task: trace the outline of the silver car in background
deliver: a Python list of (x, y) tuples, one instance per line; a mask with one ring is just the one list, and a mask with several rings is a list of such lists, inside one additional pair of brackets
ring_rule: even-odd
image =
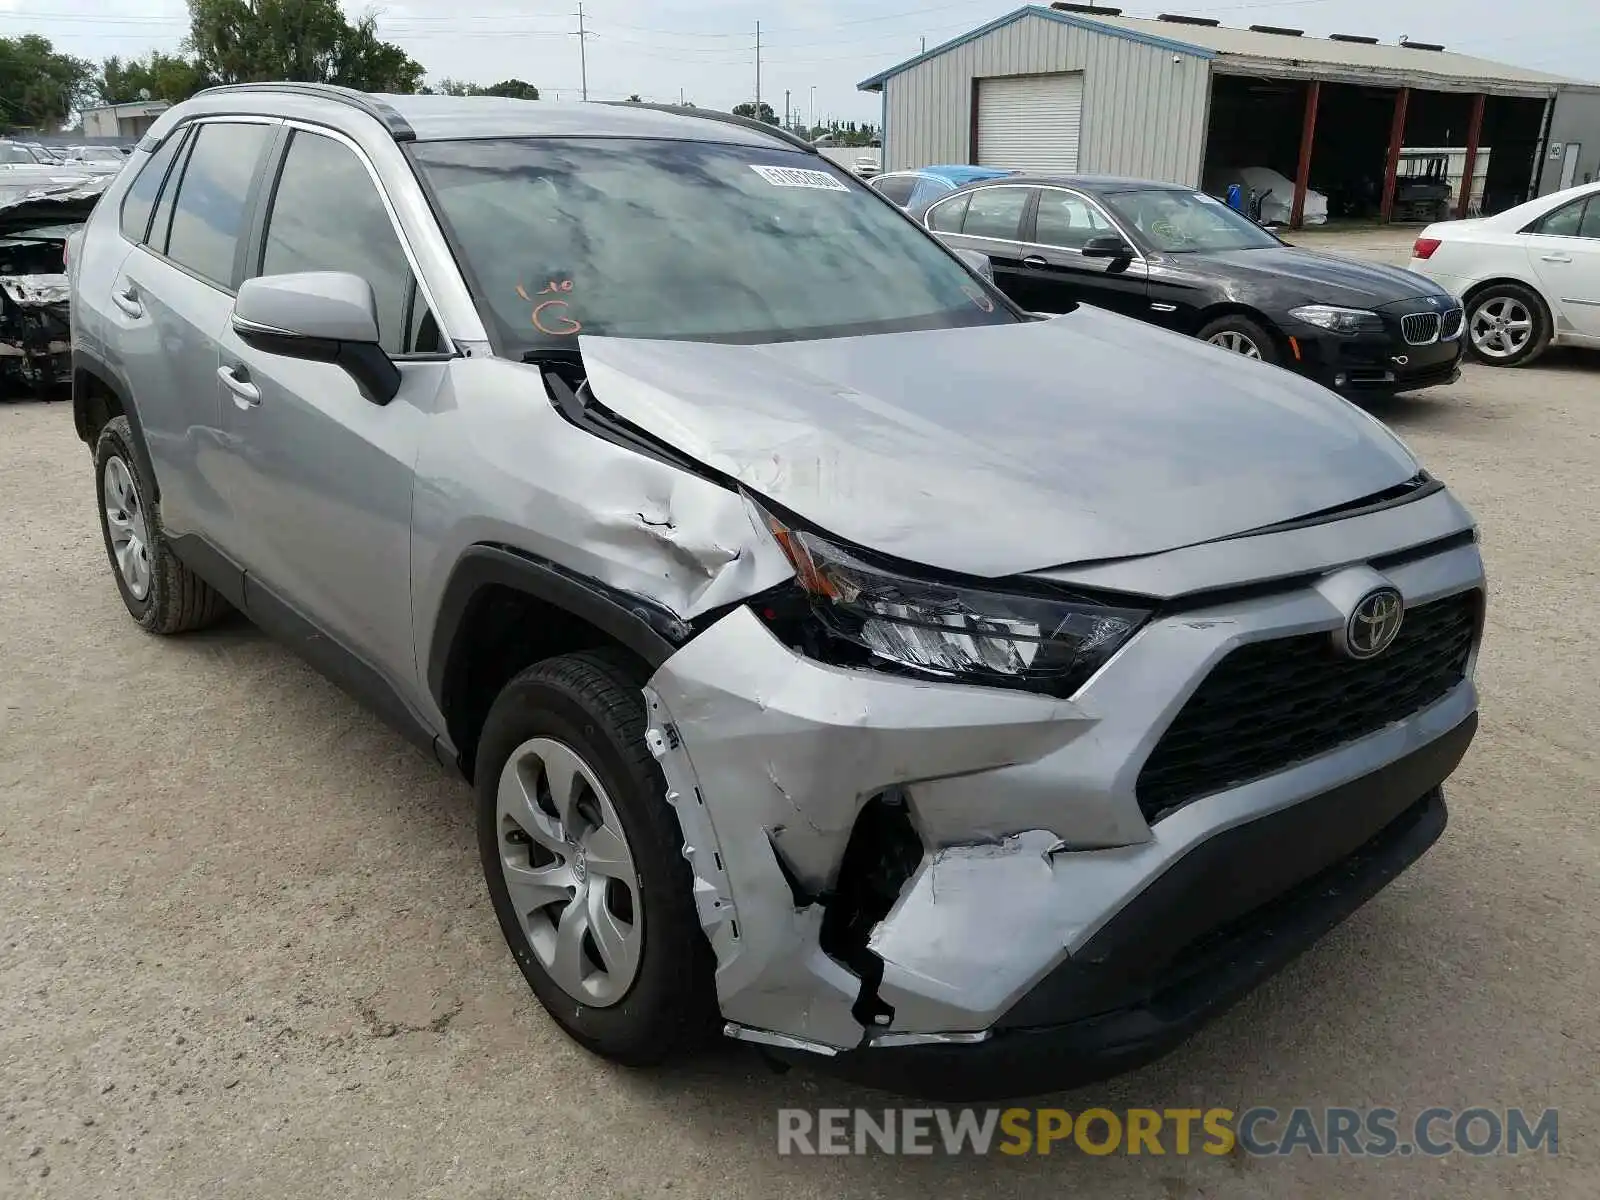
[(508, 946), (549, 1015), (584, 1046), (626, 1064), (651, 1064), (716, 1032), (877, 1084), (930, 1096), (1019, 1094), (1093, 1079), (1155, 1057), (1297, 954), (1425, 852), (1447, 820), (1441, 787), (1474, 736), (1485, 581), (1472, 518), (1382, 425), (1308, 380), (1091, 307), (1045, 321), (1023, 312), (880, 196), (778, 129), (698, 112), (438, 96), (375, 97), (311, 84), (260, 84), (210, 90), (164, 113), (98, 207), (71, 258), (75, 419), (91, 450), (111, 575), (133, 620), (156, 634), (198, 628), (235, 609), (277, 634), (475, 786), (484, 876)]

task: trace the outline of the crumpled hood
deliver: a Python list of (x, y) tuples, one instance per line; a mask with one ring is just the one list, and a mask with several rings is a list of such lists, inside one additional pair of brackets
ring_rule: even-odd
[(754, 345), (582, 337), (579, 344), (597, 402), (675, 448), (843, 539), (905, 560), (978, 576), (997, 577), (1085, 561), (1142, 555), (1220, 538), (1349, 503), (1407, 481), (1418, 469), (1403, 445), (1376, 421), (1322, 387), (1287, 372), (1100, 310), (1086, 307), (1053, 320), (997, 326)]

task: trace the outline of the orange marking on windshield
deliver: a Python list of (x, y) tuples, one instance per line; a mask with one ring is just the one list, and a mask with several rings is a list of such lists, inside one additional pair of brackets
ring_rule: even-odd
[[(570, 279), (552, 279), (534, 295), (530, 295), (520, 281), (515, 290), (520, 297), (534, 306), (531, 316), (531, 322), (536, 329), (549, 336), (572, 336), (582, 331), (582, 323), (567, 314), (570, 306), (567, 300), (558, 298), (573, 291), (574, 281)], [(535, 302), (535, 296), (552, 298)]]

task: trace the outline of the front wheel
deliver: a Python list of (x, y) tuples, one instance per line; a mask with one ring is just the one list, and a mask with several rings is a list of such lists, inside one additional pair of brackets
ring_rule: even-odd
[(702, 1042), (715, 1028), (714, 959), (699, 923), (677, 818), (666, 801), (666, 784), (645, 743), (645, 710), (639, 684), (625, 668), (600, 653), (565, 655), (537, 664), (513, 678), (494, 702), (481, 735), (476, 764), (480, 856), (493, 906), (510, 949), (537, 999), (570, 1036), (593, 1052), (628, 1065), (645, 1066)]
[(1210, 322), (1200, 330), (1197, 336), (1202, 340), (1244, 357), (1274, 364), (1278, 361), (1277, 348), (1270, 334), (1256, 322), (1241, 315), (1229, 314)]

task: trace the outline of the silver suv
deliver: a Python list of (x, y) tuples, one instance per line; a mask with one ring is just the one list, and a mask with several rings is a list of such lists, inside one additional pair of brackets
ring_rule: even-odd
[(1485, 581), (1472, 518), (1384, 427), (1315, 383), (1086, 305), (1048, 321), (1024, 312), (870, 189), (778, 131), (735, 119), (643, 107), (362, 94), (286, 83), (213, 89), (164, 113), (95, 212), (71, 257), (75, 420), (93, 454), (105, 543), (127, 611), (152, 633), (190, 631), (236, 609), (273, 631), (475, 785), (486, 883), (511, 951), (541, 1003), (579, 1043), (623, 1063), (646, 1064), (716, 1031), (877, 1084), (938, 1097), (1013, 1094), (1081, 1082), (1155, 1057), (1332, 927), (1428, 849), (1446, 824), (1441, 788), (1473, 737)]

